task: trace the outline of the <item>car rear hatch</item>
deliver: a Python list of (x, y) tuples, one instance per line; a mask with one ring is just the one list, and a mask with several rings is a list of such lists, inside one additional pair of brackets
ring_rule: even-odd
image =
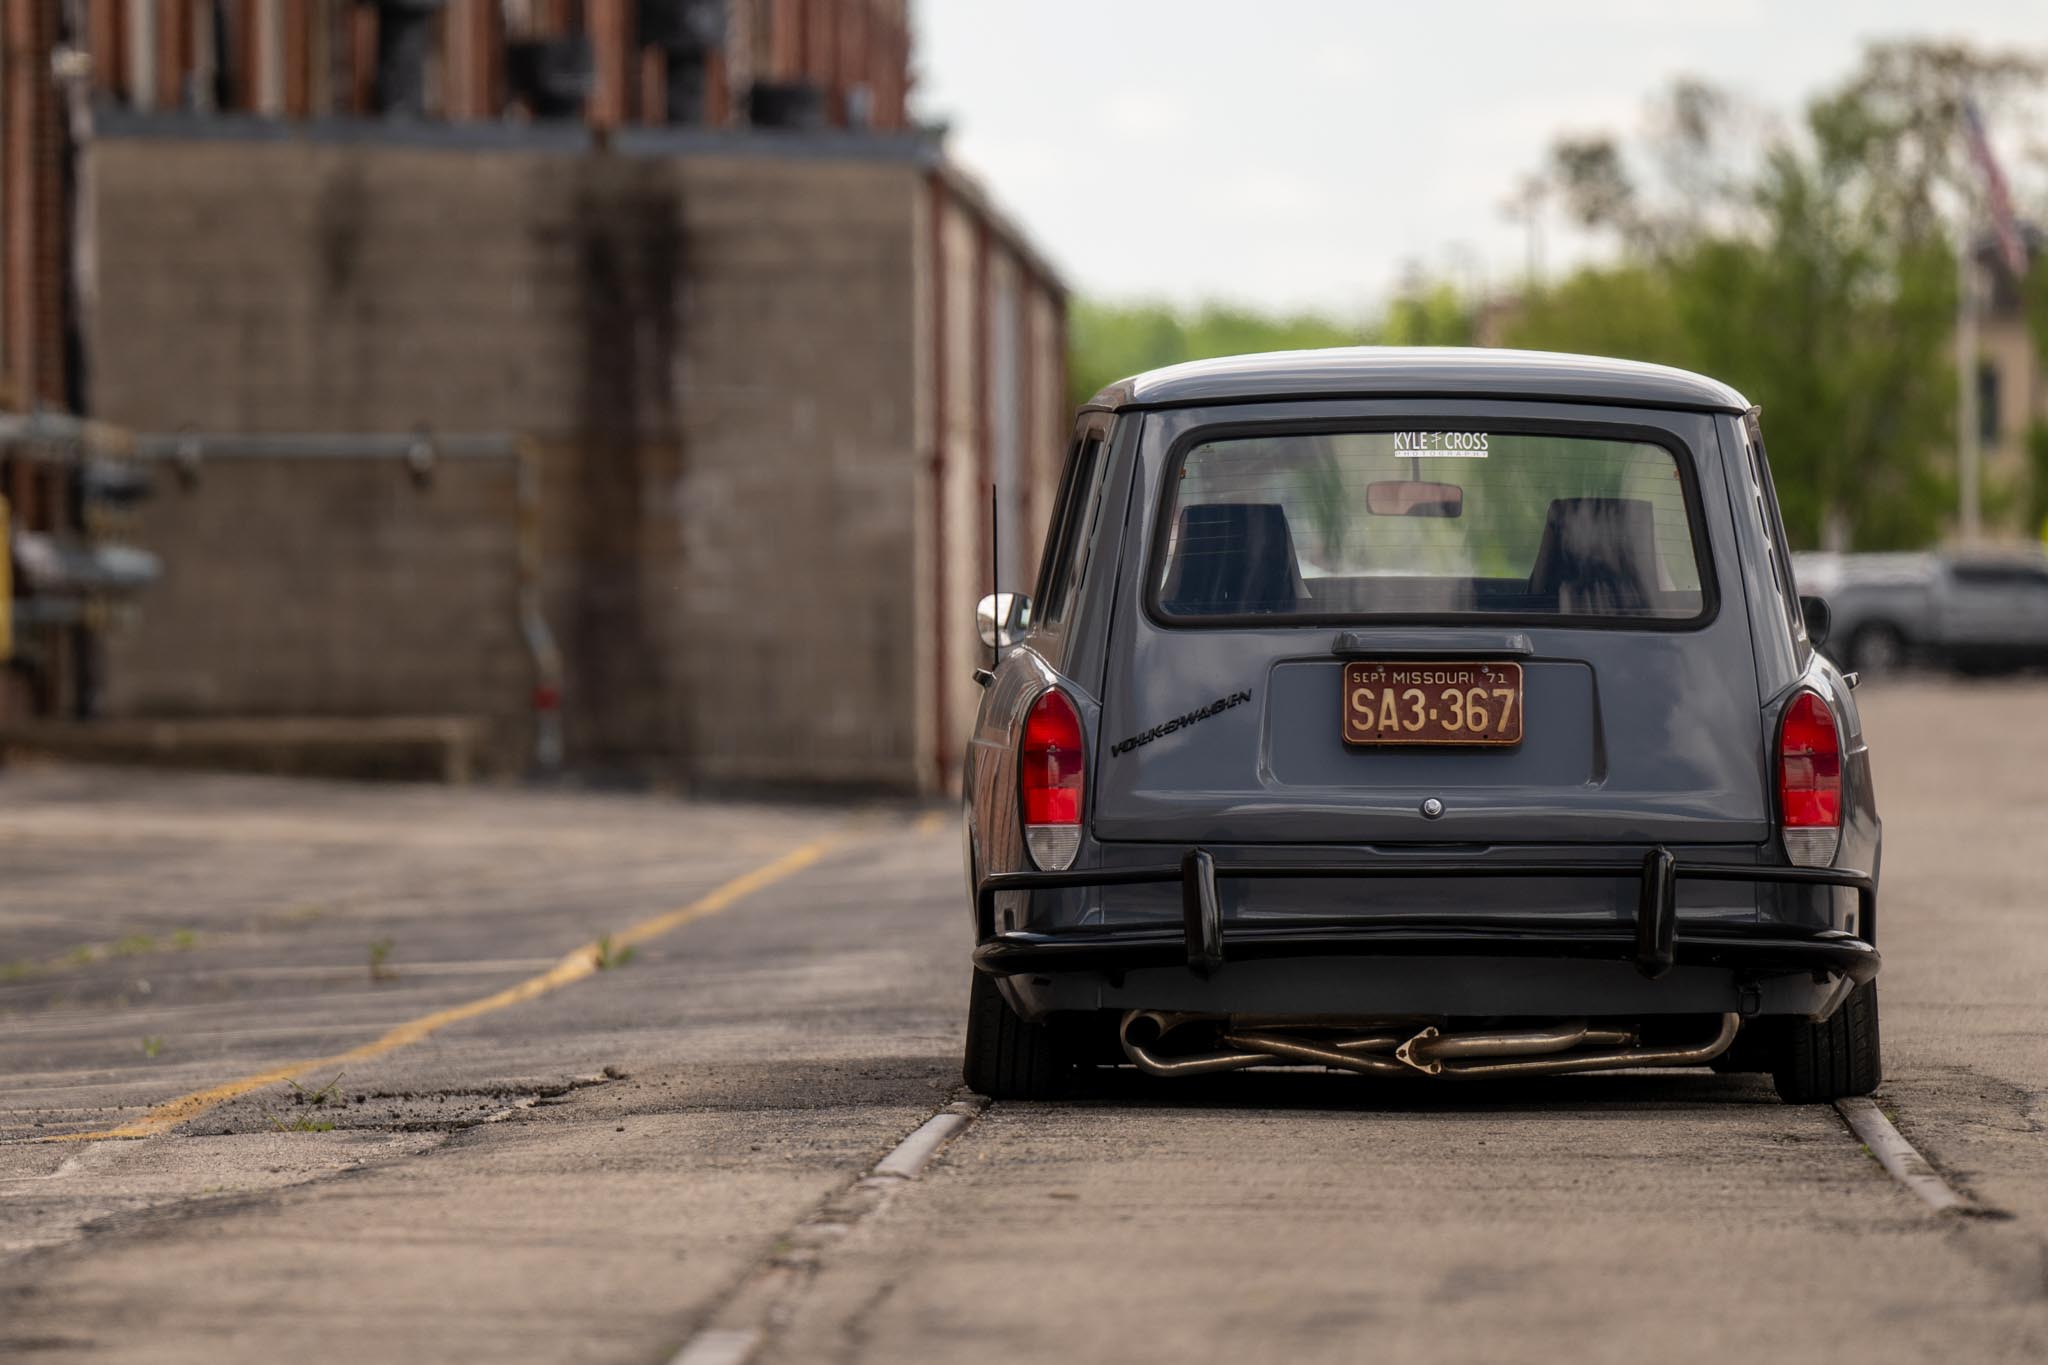
[(1292, 846), (1325, 856), (1338, 844), (1365, 854), (1576, 855), (1598, 848), (1748, 846), (1748, 857), (1770, 837), (1770, 812), (1756, 670), (1712, 417), (1596, 408), (1563, 428), (1558, 405), (1446, 405), (1396, 418), (1375, 404), (1357, 405), (1348, 421), (1261, 428), (1234, 414), (1227, 429), (1186, 411), (1148, 416), (1144, 467), (1171, 473), (1133, 517), (1105, 679), (1089, 823), (1109, 862), (1124, 861), (1114, 845)]

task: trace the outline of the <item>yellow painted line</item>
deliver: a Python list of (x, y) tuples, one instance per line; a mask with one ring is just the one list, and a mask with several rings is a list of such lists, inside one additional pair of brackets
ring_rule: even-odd
[[(373, 1059), (420, 1041), (443, 1028), (517, 1005), (581, 980), (599, 971), (600, 945), (595, 941), (579, 946), (547, 971), (493, 994), (401, 1023), (373, 1041), (331, 1056), (291, 1062), (166, 1101), (134, 1120), (103, 1131), (53, 1136), (46, 1141), (78, 1141), (149, 1137), (161, 1134), (238, 1096), (314, 1071)], [(693, 922), (717, 914), (744, 899), (815, 864), (840, 841), (829, 836), (804, 845), (763, 866), (724, 883), (693, 902), (636, 924), (610, 937), (614, 947), (643, 944)]]

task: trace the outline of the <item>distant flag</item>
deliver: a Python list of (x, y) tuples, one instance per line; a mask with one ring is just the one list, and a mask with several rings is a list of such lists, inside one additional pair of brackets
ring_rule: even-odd
[(2015, 279), (2023, 279), (2027, 272), (2027, 258), (2014, 215), (2006, 180), (1989, 143), (1980, 112), (1973, 99), (1965, 97), (1962, 106), (1962, 118), (1967, 148), (1981, 178), (2001, 256)]

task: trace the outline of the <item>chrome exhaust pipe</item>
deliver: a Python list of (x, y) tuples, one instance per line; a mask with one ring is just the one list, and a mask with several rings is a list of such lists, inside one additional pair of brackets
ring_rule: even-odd
[(1580, 1046), (1628, 1047), (1638, 1041), (1634, 1032), (1592, 1029), (1582, 1020), (1537, 1030), (1484, 1034), (1444, 1035), (1434, 1026), (1426, 1028), (1396, 1048), (1396, 1057), (1403, 1063), (1432, 1075), (1442, 1073), (1445, 1062), (1455, 1059), (1515, 1057), (1561, 1053)]
[(1134, 1011), (1125, 1014), (1119, 1029), (1119, 1038), (1125, 1053), (1140, 1070), (1150, 1075), (1169, 1078), (1219, 1073), (1270, 1062), (1272, 1058), (1261, 1052), (1211, 1052), (1179, 1057), (1159, 1057), (1149, 1050), (1169, 1033), (1185, 1024), (1204, 1020), (1206, 1016), (1160, 1011)]
[(1321, 1064), (1332, 1068), (1370, 1074), (1399, 1075), (1408, 1069), (1402, 1062), (1376, 1053), (1390, 1050), (1401, 1041), (1396, 1037), (1372, 1037), (1346, 1040), (1332, 1045), (1263, 1032), (1223, 1034), (1222, 1041), (1225, 1046), (1257, 1052), (1267, 1062), (1278, 1060)]
[[(1120, 1023), (1119, 1037), (1126, 1055), (1144, 1073), (1168, 1078), (1237, 1070), (1260, 1065), (1310, 1064), (1363, 1074), (1389, 1075), (1419, 1074), (1473, 1078), (1513, 1075), (1560, 1074), (1650, 1066), (1705, 1065), (1728, 1049), (1741, 1026), (1738, 1014), (1724, 1014), (1715, 1037), (1695, 1046), (1643, 1048), (1635, 1031), (1592, 1028), (1582, 1020), (1534, 1030), (1446, 1035), (1433, 1025), (1416, 1030), (1357, 1032), (1348, 1037), (1307, 1037), (1286, 1030), (1311, 1028), (1335, 1034), (1346, 1022), (1335, 1019), (1230, 1018), (1166, 1011), (1129, 1011)], [(1161, 1054), (1154, 1050), (1169, 1033), (1195, 1022), (1216, 1025), (1221, 1049), (1178, 1056)]]
[(1560, 1074), (1641, 1067), (1706, 1065), (1731, 1047), (1740, 1027), (1739, 1013), (1722, 1014), (1720, 1027), (1714, 1037), (1694, 1047), (1625, 1048), (1615, 1051), (1539, 1057), (1500, 1062), (1455, 1062), (1444, 1065), (1443, 1075), (1466, 1078), (1512, 1075)]

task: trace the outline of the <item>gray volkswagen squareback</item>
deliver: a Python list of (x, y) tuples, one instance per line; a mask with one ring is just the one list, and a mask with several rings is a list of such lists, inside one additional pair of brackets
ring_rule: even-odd
[(1085, 1068), (1125, 1064), (1162, 1078), (1280, 1065), (1443, 1080), (1681, 1065), (1769, 1073), (1787, 1102), (1869, 1093), (1880, 1080), (1875, 911), (1880, 829), (1852, 683), (1821, 654), (1826, 604), (1797, 596), (1755, 407), (1726, 385), (1672, 368), (1558, 354), (1369, 348), (1250, 356), (1171, 367), (1109, 386), (1080, 411), (1035, 589), (984, 600), (981, 632), (996, 653), (966, 763), (967, 858), (976, 947), (965, 1066), (967, 1084), (996, 1098), (1057, 1095)]

